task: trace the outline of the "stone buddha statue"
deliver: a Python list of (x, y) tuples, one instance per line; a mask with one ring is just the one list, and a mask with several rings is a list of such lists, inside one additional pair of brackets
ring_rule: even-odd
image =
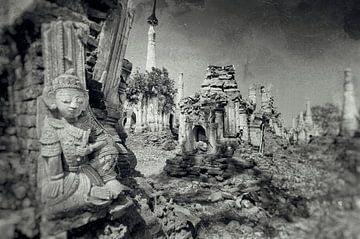
[(88, 93), (72, 69), (53, 80), (51, 87), (43, 93), (43, 99), (50, 113), (44, 118), (40, 139), (41, 147), (38, 174), (42, 200), (46, 205), (46, 212), (52, 219), (64, 215), (68, 216), (82, 211), (97, 210), (101, 207), (109, 205), (113, 199), (117, 198), (124, 188), (116, 178), (117, 174), (115, 170), (118, 153), (115, 143), (100, 125), (96, 124), (96, 120), (88, 115)]

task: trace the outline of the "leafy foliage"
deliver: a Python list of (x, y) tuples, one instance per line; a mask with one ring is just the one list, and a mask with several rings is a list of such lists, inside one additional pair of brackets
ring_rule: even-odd
[(174, 100), (176, 92), (174, 80), (169, 78), (169, 74), (166, 68), (158, 69), (160, 68), (152, 68), (151, 72), (142, 73), (138, 70), (130, 79), (128, 83), (127, 94), (127, 99), (130, 104), (135, 104), (142, 100), (146, 101), (152, 97), (159, 97), (159, 109), (166, 113), (170, 112), (174, 108), (175, 104)]
[(324, 104), (326, 105), (320, 106), (315, 106), (311, 108), (313, 120), (315, 124), (319, 127), (324, 135), (335, 135), (339, 132), (340, 116), (340, 111), (338, 107), (333, 104), (329, 103)]

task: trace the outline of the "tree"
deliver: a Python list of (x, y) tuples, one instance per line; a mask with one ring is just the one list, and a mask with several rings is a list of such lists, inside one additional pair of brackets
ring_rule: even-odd
[(128, 84), (127, 93), (127, 99), (129, 103), (134, 104), (138, 103), (139, 100), (146, 99), (157, 96), (159, 99), (159, 110), (165, 113), (171, 112), (175, 105), (174, 99), (176, 93), (175, 84), (173, 79), (169, 78), (169, 74), (166, 68), (158, 69), (160, 68), (152, 68), (151, 72), (140, 73), (139, 70), (131, 77)]
[(326, 105), (320, 106), (314, 106), (311, 108), (313, 121), (320, 129), (322, 134), (325, 135), (337, 135), (339, 131), (340, 123), (341, 116), (339, 108), (333, 104), (329, 103), (324, 104)]

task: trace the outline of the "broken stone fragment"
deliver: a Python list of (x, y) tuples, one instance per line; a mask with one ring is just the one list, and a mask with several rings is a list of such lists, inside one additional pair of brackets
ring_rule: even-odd
[(12, 190), (16, 198), (20, 200), (24, 199), (26, 195), (27, 191), (27, 190), (23, 185), (15, 184), (12, 186)]
[(218, 191), (219, 192), (213, 192), (210, 196), (210, 198), (209, 198), (211, 202), (217, 202), (223, 200), (223, 196), (222, 192)]
[(14, 127), (7, 127), (5, 131), (5, 134), (10, 135), (15, 135), (16, 133), (16, 128)]
[(234, 197), (231, 193), (227, 192), (222, 192), (222, 197), (225, 199), (229, 199), (233, 200), (234, 198)]

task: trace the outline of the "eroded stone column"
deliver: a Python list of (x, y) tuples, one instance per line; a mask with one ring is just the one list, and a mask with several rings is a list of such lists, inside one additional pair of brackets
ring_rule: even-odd
[(216, 123), (210, 123), (209, 132), (209, 139), (210, 147), (208, 152), (211, 154), (216, 154), (217, 152), (217, 140), (218, 136), (217, 134), (218, 124)]
[(217, 130), (217, 134), (219, 138), (219, 139), (223, 139), (224, 137), (224, 133), (223, 116), (223, 111), (219, 110), (218, 110), (216, 111), (215, 112), (215, 121), (217, 124), (218, 125)]
[(148, 41), (147, 54), (146, 69), (149, 73), (150, 72), (152, 71), (152, 67), (156, 67), (155, 46), (156, 48), (156, 37), (155, 26), (151, 24), (150, 23), (148, 34)]
[(306, 136), (305, 125), (303, 112), (300, 112), (299, 116), (298, 127), (298, 141), (301, 142), (306, 142)]
[(150, 98), (148, 101), (148, 105), (147, 110), (148, 114), (147, 115), (147, 122), (149, 126), (151, 132), (155, 132), (155, 118), (154, 111), (155, 113), (153, 98)]
[(229, 119), (230, 117), (229, 110), (230, 106), (228, 105), (225, 106), (224, 117), (223, 121), (224, 123), (224, 136), (225, 138), (229, 137), (230, 125)]
[(249, 132), (248, 121), (248, 117), (245, 109), (240, 109), (239, 113), (240, 123), (240, 128), (242, 131), (242, 140), (247, 141), (249, 140)]
[(235, 129), (236, 133), (239, 133), (240, 131), (240, 120), (239, 105), (239, 101), (235, 101)]
[(142, 131), (142, 108), (140, 103), (138, 107), (136, 107), (136, 117), (135, 130), (133, 130), (137, 133), (141, 133)]
[(192, 154), (194, 151), (195, 141), (193, 131), (193, 122), (188, 118), (186, 118), (185, 123), (185, 139), (183, 145), (183, 150), (185, 153)]
[(310, 129), (313, 128), (313, 123), (312, 114), (311, 110), (310, 99), (307, 99), (306, 104), (306, 109), (305, 122), (305, 126)]
[(181, 113), (180, 112), (179, 118), (179, 122), (178, 139), (179, 145), (183, 145), (185, 140), (185, 115)]
[(235, 109), (234, 103), (232, 100), (228, 105), (228, 113), (229, 127), (228, 134), (231, 138), (232, 137), (236, 136), (236, 126)]
[(149, 125), (148, 124), (148, 105), (149, 101), (147, 97), (143, 97), (142, 102), (143, 115), (143, 119), (142, 121), (143, 125), (142, 126), (143, 130), (146, 129), (148, 129)]

